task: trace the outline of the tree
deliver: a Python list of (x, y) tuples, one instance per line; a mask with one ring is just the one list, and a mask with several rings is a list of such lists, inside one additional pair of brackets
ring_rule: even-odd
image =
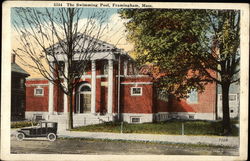
[(240, 15), (239, 11), (227, 10), (195, 10), (173, 9), (121, 9), (119, 12), (122, 18), (128, 19), (126, 26), (128, 33), (128, 40), (134, 43), (137, 61), (141, 63), (150, 63), (159, 68), (162, 77), (157, 77), (158, 87), (174, 95), (179, 98), (187, 97), (187, 94), (193, 90), (203, 91), (206, 84), (211, 82), (215, 82), (222, 85), (223, 105), (223, 125), (225, 134), (231, 133), (228, 98), (230, 84), (240, 80), (235, 77), (239, 71), (238, 69), (239, 63), (239, 45)]
[[(67, 96), (69, 110), (68, 117), (68, 129), (73, 129), (73, 93), (81, 78), (88, 66), (88, 63), (93, 55), (101, 46), (98, 41), (101, 37), (106, 28), (105, 22), (106, 18), (106, 12), (102, 10), (91, 12), (87, 15), (83, 15), (84, 9), (76, 8), (15, 8), (16, 16), (13, 22), (14, 29), (18, 34), (19, 47), (12, 50), (19, 58), (22, 64), (41, 74), (45, 78), (55, 85), (57, 85)], [(81, 19), (85, 16), (86, 21), (82, 24)]]

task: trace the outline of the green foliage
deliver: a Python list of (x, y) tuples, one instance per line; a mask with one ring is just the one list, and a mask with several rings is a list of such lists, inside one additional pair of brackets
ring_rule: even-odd
[[(203, 90), (203, 85), (207, 82), (197, 81), (206, 79), (203, 73), (195, 74), (196, 71), (199, 71), (200, 63), (196, 58), (198, 54), (203, 54), (205, 46), (207, 51), (209, 46), (205, 45), (206, 41), (204, 41), (206, 32), (203, 32), (208, 29), (208, 24), (202, 24), (201, 20), (204, 14), (205, 14), (203, 10), (183, 10), (179, 9), (177, 10), (155, 9), (151, 10), (129, 9), (124, 9), (120, 10), (121, 18), (129, 19), (129, 21), (126, 25), (128, 32), (128, 40), (134, 43), (138, 61), (143, 64), (148, 62), (160, 67), (161, 71), (167, 74), (165, 77), (161, 77), (157, 82), (159, 87), (163, 88), (169, 92), (174, 92), (175, 95), (182, 97), (192, 89), (196, 89)], [(193, 71), (194, 77), (188, 77), (190, 70)], [(199, 44), (202, 40), (203, 45)]]
[[(168, 120), (170, 121), (155, 123), (133, 124), (124, 123), (123, 126), (123, 133), (140, 133), (155, 134), (182, 135), (182, 123), (184, 123), (185, 133), (185, 135), (222, 135), (223, 132), (222, 123), (221, 121), (217, 122), (207, 121), (194, 121), (172, 120)], [(75, 131), (82, 131), (101, 132), (109, 132), (120, 133), (121, 131), (121, 124), (119, 123), (114, 123), (108, 122), (110, 123), (106, 123), (95, 125), (84, 126), (73, 129)], [(233, 130), (233, 136), (238, 136), (238, 130), (234, 125)]]
[[(204, 86), (209, 82), (215, 81), (220, 82), (220, 80), (214, 77), (209, 70), (216, 72), (218, 72), (218, 66), (220, 66), (220, 59), (226, 55), (226, 60), (233, 57), (227, 55), (236, 55), (236, 51), (238, 48), (239, 35), (237, 29), (237, 17), (239, 14), (237, 11), (201, 10), (167, 9), (121, 9), (119, 12), (122, 18), (129, 20), (125, 25), (128, 32), (128, 40), (134, 43), (137, 60), (140, 64), (149, 63), (159, 67), (162, 73), (163, 71), (167, 75), (160, 77), (157, 81), (159, 87), (179, 97), (185, 97), (192, 89), (196, 89), (200, 91), (204, 91)], [(223, 56), (214, 56), (214, 48), (219, 45), (221, 53), (217, 53)], [(220, 75), (225, 75), (225, 72), (219, 72)], [(235, 69), (235, 64), (231, 66)]]
[(37, 125), (37, 122), (27, 121), (21, 121), (19, 122), (11, 122), (11, 128), (16, 128), (27, 127), (32, 126), (33, 123), (33, 126)]

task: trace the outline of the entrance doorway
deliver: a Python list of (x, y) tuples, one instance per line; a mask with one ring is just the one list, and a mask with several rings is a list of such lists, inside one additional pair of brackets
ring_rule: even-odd
[(89, 84), (81, 84), (83, 85), (79, 86), (76, 97), (77, 98), (76, 100), (77, 104), (76, 109), (76, 113), (90, 113), (91, 111), (91, 89)]

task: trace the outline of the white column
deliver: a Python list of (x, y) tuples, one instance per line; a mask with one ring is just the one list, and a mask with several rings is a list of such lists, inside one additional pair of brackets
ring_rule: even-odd
[(126, 59), (124, 62), (124, 74), (126, 77), (127, 73), (127, 69), (128, 61)]
[[(64, 114), (67, 114), (68, 112), (68, 101), (67, 96), (64, 92)], [(68, 64), (69, 63), (65, 62), (64, 71), (65, 76), (67, 77), (68, 75)], [(64, 79), (64, 83), (67, 88), (67, 83), (68, 83), (66, 79)]]
[(96, 110), (96, 64), (94, 60), (92, 60), (91, 63), (91, 113), (94, 114)]
[(112, 108), (113, 92), (113, 60), (108, 60), (108, 100), (107, 104), (108, 108), (108, 114), (112, 114)]
[(50, 115), (53, 114), (53, 113), (54, 108), (53, 110), (54, 99), (53, 101), (54, 97), (54, 93), (53, 92), (54, 88), (54, 84), (50, 82), (49, 83), (49, 106), (48, 110)]
[[(53, 114), (54, 110), (53, 112), (54, 109), (53, 107), (54, 105), (54, 84), (50, 82), (49, 83), (49, 105), (48, 110), (49, 114)], [(50, 63), (50, 65), (55, 65), (52, 63)], [(52, 71), (53, 72), (52, 68), (50, 71)], [(52, 76), (53, 78), (53, 73)]]

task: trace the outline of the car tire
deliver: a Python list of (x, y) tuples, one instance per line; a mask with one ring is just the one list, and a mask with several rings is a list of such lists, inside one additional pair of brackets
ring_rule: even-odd
[(54, 133), (49, 133), (47, 136), (48, 140), (51, 141), (55, 141), (57, 137)]
[(16, 134), (16, 138), (18, 141), (22, 141), (25, 137), (25, 135), (23, 133), (19, 132)]

